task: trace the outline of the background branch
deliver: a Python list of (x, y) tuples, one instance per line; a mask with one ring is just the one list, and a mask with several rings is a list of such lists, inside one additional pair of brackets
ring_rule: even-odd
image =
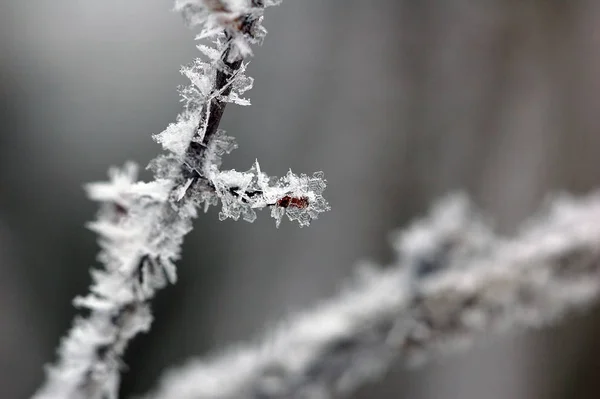
[(358, 277), (336, 297), (305, 313), (292, 318), (266, 336), (260, 344), (235, 348), (206, 361), (195, 360), (166, 374), (156, 391), (147, 397), (154, 399), (180, 398), (191, 399), (338, 397), (379, 376), (397, 359), (409, 365), (420, 364), (435, 355), (467, 348), (475, 339), (488, 334), (541, 326), (555, 321), (567, 313), (584, 309), (594, 301), (600, 289), (600, 195), (596, 194), (583, 199), (559, 198), (549, 205), (512, 240), (495, 236), (463, 197), (453, 197), (440, 202), (427, 219), (418, 222), (394, 238), (397, 262), (387, 268), (363, 267)]

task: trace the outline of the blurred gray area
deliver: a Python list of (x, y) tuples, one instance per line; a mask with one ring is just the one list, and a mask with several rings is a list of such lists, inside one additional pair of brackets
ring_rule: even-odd
[[(600, 185), (600, 2), (589, 0), (376, 0), (285, 0), (282, 6), (268, 10), (265, 25), (271, 32), (248, 68), (256, 80), (250, 108), (230, 107), (222, 125), (241, 145), (226, 161), (224, 166), (247, 169), (257, 157), (264, 171), (280, 176), (289, 168), (305, 172), (324, 170), (330, 184), (326, 194), (334, 209), (305, 230), (288, 223), (277, 229), (266, 213), (254, 224), (219, 222), (215, 208), (199, 218), (185, 245), (178, 284), (161, 292), (155, 303), (156, 319), (152, 332), (136, 340), (127, 354), (123, 395), (148, 390), (165, 367), (261, 336), (281, 319), (334, 293), (359, 260), (369, 258), (383, 264), (391, 258), (387, 234), (425, 211), (432, 200), (449, 191), (464, 189), (496, 220), (499, 231), (510, 233), (550, 193), (561, 189), (582, 194)], [(74, 315), (71, 298), (86, 291), (96, 248), (94, 235), (83, 228), (84, 222), (92, 219), (96, 206), (84, 198), (83, 183), (105, 178), (107, 167), (133, 159), (144, 166), (160, 149), (149, 138), (172, 122), (180, 109), (175, 87), (184, 82), (177, 69), (197, 56), (191, 33), (170, 10), (171, 0), (31, 1), (1, 0), (0, 15), (0, 398), (24, 398), (32, 394), (43, 378), (42, 365), (54, 359), (54, 350)], [(490, 339), (468, 353), (449, 356), (416, 371), (396, 367), (383, 380), (361, 389), (354, 398), (476, 399), (600, 397), (600, 313), (597, 307), (546, 330)]]

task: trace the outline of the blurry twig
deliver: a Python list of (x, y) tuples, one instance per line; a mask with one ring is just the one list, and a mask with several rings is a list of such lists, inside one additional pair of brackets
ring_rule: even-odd
[(211, 359), (190, 361), (187, 365), (169, 371), (148, 399), (210, 399), (325, 398), (336, 397), (380, 376), (393, 361), (399, 360), (407, 364), (418, 364), (437, 354), (466, 348), (480, 335), (536, 327), (553, 322), (567, 313), (584, 309), (594, 301), (600, 289), (600, 193), (582, 199), (558, 198), (525, 227), (514, 239), (496, 237), (471, 209), (463, 197), (454, 197), (440, 202), (428, 217), (396, 236), (397, 261), (385, 269), (363, 268), (359, 276), (336, 297), (307, 312), (290, 319), (265, 337), (261, 343), (231, 349)]

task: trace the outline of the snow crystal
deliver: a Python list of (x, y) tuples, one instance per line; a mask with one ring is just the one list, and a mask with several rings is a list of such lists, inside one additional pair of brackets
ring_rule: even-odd
[(161, 144), (165, 150), (167, 150), (178, 156), (183, 157), (192, 139), (198, 128), (199, 122), (199, 116), (186, 113), (180, 116), (177, 122), (169, 125), (163, 132), (153, 136), (154, 140)]

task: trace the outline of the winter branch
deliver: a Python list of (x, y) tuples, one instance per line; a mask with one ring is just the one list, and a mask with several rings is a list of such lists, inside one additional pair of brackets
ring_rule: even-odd
[(512, 239), (496, 237), (462, 197), (453, 197), (439, 203), (428, 218), (418, 222), (393, 238), (398, 259), (388, 268), (363, 267), (359, 276), (336, 297), (305, 313), (292, 318), (258, 344), (233, 349), (206, 361), (195, 360), (180, 368), (169, 371), (148, 399), (206, 399), (325, 398), (338, 397), (381, 375), (392, 362), (398, 360), (410, 365), (418, 364), (438, 354), (466, 348), (476, 339), (489, 334), (542, 326), (555, 321), (569, 312), (583, 310), (595, 300), (600, 290), (600, 193), (582, 199), (558, 198)]
[(111, 169), (109, 182), (91, 184), (86, 188), (90, 197), (102, 204), (96, 221), (88, 226), (98, 234), (101, 251), (97, 259), (104, 268), (92, 270), (93, 283), (87, 296), (75, 298), (74, 304), (88, 313), (77, 318), (67, 336), (62, 340), (57, 364), (48, 368), (46, 382), (35, 395), (35, 399), (117, 399), (123, 354), (130, 340), (139, 333), (149, 330), (152, 319), (149, 303), (157, 291), (176, 279), (175, 261), (179, 259), (183, 238), (192, 228), (191, 222), (201, 204), (205, 210), (221, 201), (220, 219), (241, 217), (250, 222), (256, 218), (255, 210), (269, 207), (278, 225), (285, 215), (305, 226), (329, 207), (322, 195), (326, 183), (321, 172), (311, 176), (289, 173), (280, 179), (271, 178), (261, 171), (258, 162), (247, 172), (221, 171), (221, 156), (236, 148), (235, 142), (218, 128), (227, 103), (250, 105), (241, 95), (252, 86), (253, 80), (245, 76), (246, 65), (243, 61), (251, 55), (251, 44), (260, 44), (266, 32), (262, 25), (263, 8), (277, 4), (278, 0), (178, 0), (174, 8), (183, 14), (190, 25), (204, 27), (197, 39), (213, 39), (213, 46), (202, 45), (197, 46), (207, 60), (197, 59), (190, 65), (182, 68), (182, 72), (192, 83), (180, 89), (184, 110), (166, 130), (154, 137), (168, 152), (152, 161), (149, 167), (154, 171), (155, 180), (149, 183), (137, 182), (137, 166), (128, 163), (123, 169)]

